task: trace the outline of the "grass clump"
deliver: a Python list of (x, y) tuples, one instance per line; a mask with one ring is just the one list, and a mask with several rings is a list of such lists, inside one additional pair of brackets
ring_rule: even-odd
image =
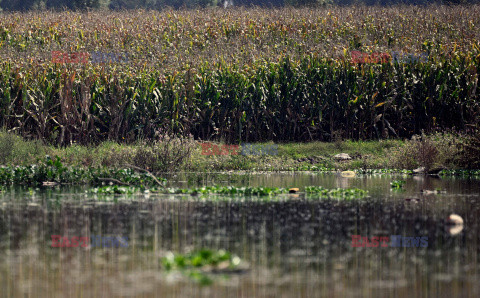
[(461, 136), (450, 133), (437, 133), (430, 135), (416, 135), (399, 147), (392, 148), (387, 154), (391, 161), (390, 165), (392, 168), (405, 169), (411, 170), (420, 167), (424, 167), (426, 172), (435, 167), (457, 168), (461, 165), (459, 161), (460, 155), (459, 144), (461, 144), (463, 138)]
[(36, 163), (39, 159), (44, 157), (47, 152), (46, 147), (42, 142), (34, 140), (33, 141), (25, 140), (21, 137), (15, 134), (4, 130), (0, 130), (0, 165), (5, 165), (9, 164), (20, 165), (32, 164)]
[(403, 188), (403, 187), (406, 182), (407, 181), (401, 180), (395, 180), (390, 183), (392, 189), (399, 189)]
[(157, 140), (150, 145), (148, 143), (140, 144), (136, 149), (133, 159), (134, 164), (139, 167), (152, 170), (154, 172), (174, 172), (177, 168), (182, 168), (185, 164), (190, 159), (192, 154), (196, 147), (197, 143), (193, 140), (192, 136), (178, 136), (170, 132), (163, 132), (161, 131), (157, 133)]
[(206, 249), (201, 250), (185, 254), (174, 254), (170, 252), (164, 257), (161, 258), (162, 268), (168, 272), (175, 271), (180, 271), (180, 272), (201, 284), (211, 284), (213, 280), (210, 274), (213, 273), (220, 273), (224, 274), (231, 273), (238, 273), (246, 270), (246, 264), (237, 256), (223, 250), (219, 250), (215, 251)]

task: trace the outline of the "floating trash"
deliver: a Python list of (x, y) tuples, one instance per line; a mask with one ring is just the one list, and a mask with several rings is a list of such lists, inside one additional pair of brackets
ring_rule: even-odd
[(289, 191), (289, 193), (297, 193), (299, 190), (299, 188), (290, 188)]
[(356, 175), (354, 171), (345, 171), (341, 172), (341, 177), (350, 178), (355, 177), (355, 175)]

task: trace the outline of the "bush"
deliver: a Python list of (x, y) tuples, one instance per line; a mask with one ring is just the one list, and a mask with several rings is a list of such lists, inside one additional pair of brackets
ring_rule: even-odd
[(135, 166), (156, 172), (170, 172), (178, 170), (178, 168), (183, 166), (187, 160), (189, 160), (195, 147), (196, 143), (191, 136), (185, 137), (179, 137), (174, 134), (169, 132), (167, 133), (159, 132), (157, 135), (158, 140), (150, 145), (146, 144), (138, 147), (134, 156), (133, 157), (133, 162)]
[(411, 170), (418, 167), (418, 162), (416, 158), (417, 154), (417, 147), (415, 143), (417, 141), (413, 139), (406, 142), (403, 146), (399, 147), (391, 148), (389, 156), (390, 154), (391, 165), (393, 168), (402, 169), (407, 169)]
[(4, 129), (0, 133), (0, 164), (8, 164), (25, 165), (35, 163), (37, 162), (39, 158), (43, 158), (45, 156), (47, 148), (41, 141), (35, 140), (25, 140), (19, 136), (13, 133), (6, 132)]
[(460, 144), (461, 140), (459, 136), (449, 133), (439, 133), (428, 136), (424, 135), (419, 136), (417, 135), (413, 136), (411, 140), (406, 141), (403, 146), (391, 149), (389, 154), (392, 167), (402, 169), (414, 169), (420, 167), (425, 167), (426, 172), (435, 167), (444, 167), (453, 168), (458, 167), (459, 152), (458, 145)]
[(470, 169), (480, 169), (480, 129), (477, 128), (476, 132), (471, 136), (467, 137), (460, 145), (460, 154), (461, 158), (460, 162), (463, 167)]
[(454, 168), (458, 168), (460, 165), (460, 159), (461, 159), (459, 146), (462, 142), (463, 137), (457, 134), (451, 133), (445, 132), (447, 133), (437, 133), (428, 137), (434, 143), (437, 150), (436, 161), (436, 165), (443, 166), (451, 169)]
[(434, 142), (428, 137), (422, 135), (419, 139), (415, 140), (414, 146), (417, 160), (420, 166), (424, 168), (427, 173), (430, 170), (436, 161), (437, 155), (438, 155), (438, 151)]

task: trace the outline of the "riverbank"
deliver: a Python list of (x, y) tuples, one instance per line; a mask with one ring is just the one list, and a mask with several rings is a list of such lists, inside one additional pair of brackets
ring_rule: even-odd
[[(110, 142), (104, 142), (97, 146), (72, 145), (68, 147), (59, 148), (37, 141), (25, 140), (19, 136), (10, 133), (0, 132), (0, 165), (11, 167), (45, 163), (46, 155), (55, 160), (57, 156), (63, 167), (84, 168), (106, 168), (111, 169), (132, 168), (145, 169), (160, 177), (167, 173), (184, 171), (193, 172), (232, 171), (256, 171), (349, 170), (388, 169), (411, 170), (421, 167), (429, 169), (438, 168), (453, 170), (464, 169), (475, 164), (476, 157), (470, 152), (464, 150), (468, 137), (445, 133), (426, 136), (416, 136), (409, 140), (350, 141), (298, 143), (278, 144), (278, 151), (276, 155), (232, 154), (221, 154), (205, 155), (200, 142), (189, 138), (174, 138), (166, 139), (162, 142), (151, 143), (139, 142), (129, 145)], [(272, 145), (271, 141), (262, 145)]]

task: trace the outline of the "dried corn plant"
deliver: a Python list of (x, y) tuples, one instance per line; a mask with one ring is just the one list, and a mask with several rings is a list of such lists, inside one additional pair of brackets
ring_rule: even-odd
[[(342, 131), (342, 139), (410, 138), (414, 134), (441, 129), (463, 129), (480, 123), (480, 104), (478, 88), (478, 75), (480, 68), (480, 5), (465, 6), (399, 7), (362, 7), (255, 9), (179, 11), (91, 12), (33, 12), (0, 15), (0, 123), (2, 127), (28, 137), (63, 146), (76, 142), (85, 144), (108, 140), (120, 142), (134, 142), (139, 139), (154, 140), (156, 131), (165, 128), (184, 136), (192, 134), (195, 139), (222, 140), (231, 143), (273, 140), (286, 141), (332, 140), (335, 131)], [(128, 53), (128, 63), (52, 63), (51, 51), (67, 53), (84, 52)], [(428, 61), (423, 63), (352, 63), (351, 52), (377, 53), (400, 51), (428, 54)]]

